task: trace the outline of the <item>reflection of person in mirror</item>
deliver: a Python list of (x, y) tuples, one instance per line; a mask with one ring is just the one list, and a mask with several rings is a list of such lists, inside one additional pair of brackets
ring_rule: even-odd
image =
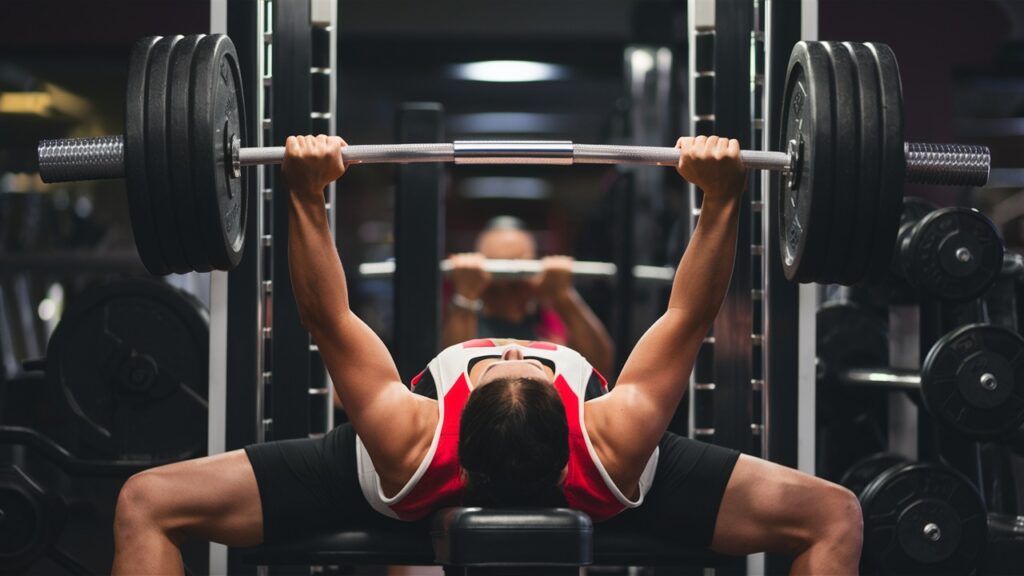
[(602, 374), (610, 374), (613, 362), (613, 343), (605, 327), (572, 285), (572, 258), (565, 256), (549, 256), (541, 259), (542, 271), (533, 278), (518, 280), (496, 280), (483, 268), (487, 259), (537, 259), (537, 248), (535, 240), (521, 220), (510, 216), (499, 216), (491, 220), (477, 236), (475, 252), (454, 255), (449, 258), (452, 268), (450, 276), (453, 292), (446, 314), (442, 334), (443, 347), (475, 338), (499, 337), (526, 340), (540, 340), (566, 345), (578, 351)]

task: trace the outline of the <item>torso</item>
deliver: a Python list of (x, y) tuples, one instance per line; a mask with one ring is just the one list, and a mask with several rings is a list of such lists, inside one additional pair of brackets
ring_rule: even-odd
[(601, 397), (607, 390), (605, 381), (578, 353), (567, 348), (548, 343), (503, 339), (479, 339), (450, 347), (442, 352), (413, 382), (413, 391), (428, 402), (417, 403), (420, 409), (428, 412), (420, 419), (425, 441), (412, 452), (404, 464), (386, 474), (378, 474), (360, 441), (359, 446), (360, 479), (364, 494), (375, 509), (387, 515), (407, 519), (415, 519), (440, 506), (457, 505), (463, 487), (457, 461), (457, 434), (461, 408), (473, 387), (469, 366), (499, 355), (509, 346), (519, 346), (524, 355), (533, 357), (551, 368), (554, 375), (553, 381), (563, 399), (570, 424), (570, 462), (563, 488), (569, 505), (586, 511), (597, 519), (611, 516), (625, 508), (639, 505), (652, 480), (657, 458), (657, 450), (644, 462), (622, 462), (600, 435), (600, 422), (606, 415), (591, 408), (596, 404), (588, 401)]

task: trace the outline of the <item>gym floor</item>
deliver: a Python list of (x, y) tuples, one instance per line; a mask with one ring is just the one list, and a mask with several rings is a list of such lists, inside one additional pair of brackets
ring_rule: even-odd
[[(184, 164), (158, 165), (135, 144), (151, 141), (160, 124), (132, 119), (132, 60), (141, 37), (225, 33), (232, 39), (237, 76), (229, 81), (209, 66), (208, 82), (233, 82), (244, 102), (236, 112), (218, 95), (209, 123), (244, 124), (243, 148), (282, 146), (290, 133), (332, 133), (355, 145), (498, 140), (671, 147), (679, 136), (713, 131), (741, 139), (744, 150), (777, 149), (790, 53), (799, 39), (886, 44), (896, 56), (902, 89), (902, 141), (986, 146), (992, 153), (987, 186), (904, 183), (898, 237), (861, 259), (873, 272), (851, 283), (813, 273), (806, 284), (793, 283), (776, 247), (779, 207), (772, 199), (783, 182), (775, 172), (751, 171), (733, 282), (669, 431), (790, 466), (843, 485), (858, 495), (865, 517), (864, 573), (1021, 573), (1024, 562), (1024, 417), (1023, 369), (1024, 177), (1024, 3), (1013, 0), (474, 0), (91, 0), (7, 0), (0, 14), (0, 574), (104, 574), (112, 570), (114, 505), (127, 477), (151, 467), (274, 440), (320, 436), (348, 419), (297, 310), (287, 266), (287, 191), (276, 165), (241, 167), (242, 180), (188, 152), (194, 181), (154, 180)], [(573, 286), (613, 350), (602, 358), (612, 383), (630, 350), (665, 307), (673, 273), (699, 215), (701, 192), (662, 167), (599, 164), (568, 167), (503, 163), (460, 166), (441, 164), (355, 165), (328, 193), (328, 212), (355, 311), (387, 345), (406, 380), (444, 347), (443, 323), (482, 302), (461, 297), (458, 275), (438, 268), (446, 255), (479, 250), (478, 235), (495, 217), (514, 216), (534, 244), (527, 261), (564, 253), (578, 261)], [(425, 539), (392, 558), (365, 549), (357, 559), (336, 548), (296, 562), (286, 549), (246, 551), (189, 541), (181, 551), (188, 573), (294, 572), (386, 573), (388, 564), (417, 564)], [(125, 135), (113, 178), (47, 183), (36, 145), (43, 140)], [(685, 563), (686, 568), (649, 567), (609, 544), (593, 574), (697, 573), (706, 566), (723, 573), (772, 574), (787, 572), (790, 559), (772, 554), (736, 558), (644, 555), (654, 564)], [(196, 204), (196, 220), (182, 218), (181, 194), (210, 166), (211, 198), (238, 206), (237, 212)], [(502, 251), (490, 271), (515, 282), (533, 274)], [(374, 277), (358, 267), (391, 261), (414, 263)], [(830, 216), (856, 237), (854, 224), (838, 199)], [(565, 323), (539, 321), (554, 341), (566, 334)], [(179, 129), (170, 105), (160, 110), (169, 134)], [(906, 516), (919, 524), (910, 536), (895, 536)], [(405, 566), (389, 573), (429, 574), (441, 569)], [(923, 501), (958, 531), (913, 507)], [(209, 149), (222, 153), (231, 143), (218, 132)], [(173, 264), (166, 245), (178, 240), (184, 246)], [(135, 102), (153, 106), (150, 83)], [(202, 123), (190, 100), (192, 134)], [(242, 260), (217, 265), (229, 252)]]

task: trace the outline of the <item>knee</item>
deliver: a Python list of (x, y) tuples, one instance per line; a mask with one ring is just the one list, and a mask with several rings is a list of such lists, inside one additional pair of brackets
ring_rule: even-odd
[(825, 513), (821, 515), (822, 524), (819, 528), (823, 536), (840, 540), (859, 549), (863, 538), (863, 517), (859, 501), (856, 495), (846, 488), (829, 482), (823, 490), (821, 502)]
[(116, 504), (114, 525), (115, 535), (123, 536), (144, 530), (159, 529), (161, 525), (161, 519), (166, 506), (165, 500), (168, 488), (157, 471), (148, 470), (136, 474), (130, 477), (121, 488)]

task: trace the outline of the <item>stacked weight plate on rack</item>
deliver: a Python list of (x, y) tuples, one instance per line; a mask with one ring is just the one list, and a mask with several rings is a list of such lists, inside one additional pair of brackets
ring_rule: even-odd
[(129, 58), (125, 119), (125, 166), (130, 212), (140, 258), (152, 274), (233, 269), (241, 259), (245, 231), (246, 173), (233, 178), (230, 149), (235, 138), (245, 142), (245, 120), (240, 70), (234, 46), (226, 36), (216, 35), (145, 37), (136, 43)]

